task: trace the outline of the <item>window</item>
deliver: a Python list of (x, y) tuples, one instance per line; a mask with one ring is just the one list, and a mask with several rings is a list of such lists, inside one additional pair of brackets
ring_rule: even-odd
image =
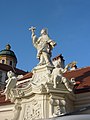
[(2, 71), (0, 71), (0, 83), (2, 80)]
[(10, 61), (10, 65), (12, 66), (12, 61)]
[(6, 63), (5, 62), (5, 60), (2, 60), (2, 64)]

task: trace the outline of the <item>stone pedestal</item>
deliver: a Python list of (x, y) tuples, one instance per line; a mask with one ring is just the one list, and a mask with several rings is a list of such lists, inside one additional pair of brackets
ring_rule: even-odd
[(52, 76), (50, 76), (54, 68), (54, 66), (41, 65), (43, 66), (38, 66), (36, 67), (32, 70), (33, 74), (33, 78), (32, 78), (34, 83), (40, 85), (41, 84), (45, 84), (46, 82), (50, 82), (50, 77)]
[(57, 87), (55, 88), (53, 87), (54, 85), (52, 78), (52, 72), (54, 68), (53, 66), (39, 66), (37, 67), (36, 67), (32, 70), (33, 74), (32, 79), (31, 77), (30, 82), (28, 86), (24, 88), (16, 88), (12, 91), (13, 93), (14, 100), (15, 104), (14, 111), (14, 115), (13, 120), (32, 120), (44, 118), (48, 118), (64, 114), (68, 112), (74, 111), (73, 110), (73, 105), (74, 97), (73, 92), (70, 92), (68, 91), (63, 83), (58, 83)]
[[(31, 95), (27, 95), (26, 97), (21, 98), (21, 108), (20, 115), (18, 120), (34, 120), (38, 118), (38, 119), (43, 118), (48, 118), (53, 117), (64, 114), (68, 112), (69, 112), (73, 111), (73, 104), (74, 98), (73, 94), (69, 94), (69, 92), (65, 91), (61, 91), (57, 89), (53, 89), (52, 87), (53, 86), (49, 84), (49, 87), (47, 87), (47, 83), (44, 87), (43, 93), (41, 89), (40, 90), (38, 93), (34, 91)], [(39, 88), (41, 87), (40, 85)]]

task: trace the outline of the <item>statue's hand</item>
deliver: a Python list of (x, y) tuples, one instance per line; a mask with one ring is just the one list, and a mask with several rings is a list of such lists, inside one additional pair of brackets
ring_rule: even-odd
[(36, 29), (36, 27), (33, 27), (33, 26), (28, 29), (32, 32), (34, 32)]
[(30, 27), (29, 29), (32, 33), (32, 38), (35, 34), (36, 27), (32, 27), (34, 26)]
[(70, 63), (69, 64), (70, 69), (71, 68), (77, 64), (77, 63), (78, 62), (74, 61)]

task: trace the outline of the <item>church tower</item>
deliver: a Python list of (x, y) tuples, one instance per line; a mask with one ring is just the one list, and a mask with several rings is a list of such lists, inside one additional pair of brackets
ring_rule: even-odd
[(8, 44), (7, 44), (5, 49), (0, 51), (0, 63), (12, 66), (12, 67), (16, 67), (17, 61), (17, 59), (15, 53), (11, 50), (11, 46)]

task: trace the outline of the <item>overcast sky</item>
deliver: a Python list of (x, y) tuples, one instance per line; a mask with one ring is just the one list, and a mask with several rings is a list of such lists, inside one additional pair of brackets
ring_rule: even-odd
[(80, 68), (88, 66), (90, 66), (90, 0), (0, 0), (0, 50), (4, 49), (6, 44), (10, 44), (12, 48), (11, 48), (15, 53), (17, 57), (18, 61), (17, 67), (21, 69), (31, 71), (33, 67), (37, 65), (38, 61), (36, 57), (36, 49), (33, 47), (31, 37), (31, 32), (28, 30), (30, 26), (36, 26), (36, 33), (39, 38), (40, 34), (40, 30), (43, 28), (48, 28), (48, 31), (50, 38), (57, 42), (57, 46), (53, 49), (52, 56), (52, 58), (60, 54), (62, 54), (67, 64), (74, 60), (77, 61), (77, 66)]

